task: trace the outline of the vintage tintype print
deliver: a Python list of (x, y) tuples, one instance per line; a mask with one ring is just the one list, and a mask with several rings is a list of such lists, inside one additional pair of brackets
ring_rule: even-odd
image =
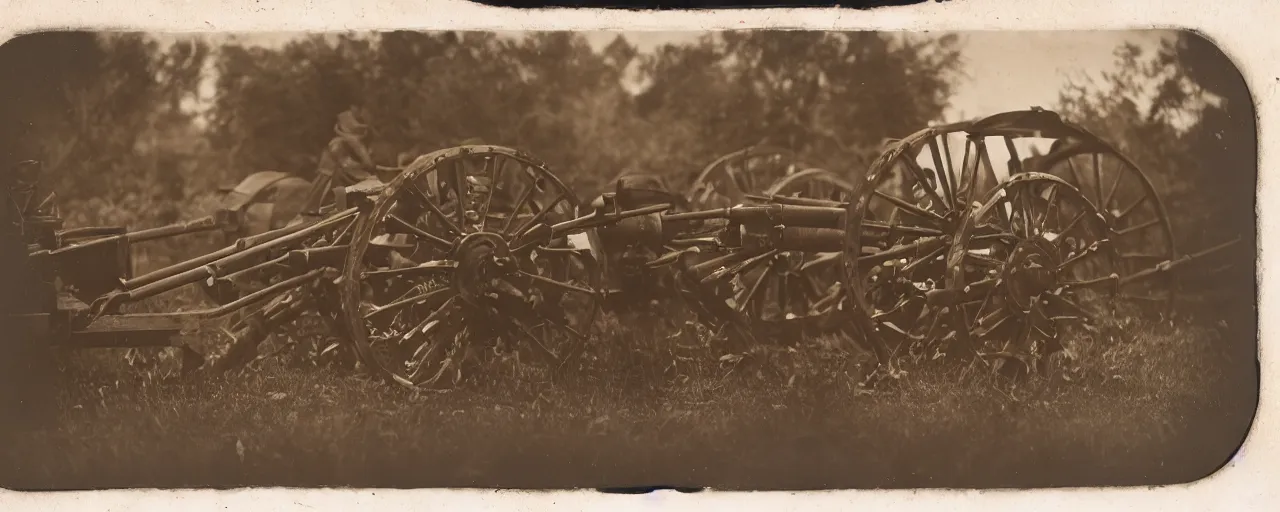
[(849, 32), (744, 30), (713, 32), (409, 32), (230, 34), (40, 32), (18, 36), (0, 46), (4, 236), (3, 419), (0, 484), (18, 490), (267, 486), (565, 488), (668, 486), (735, 490), (1149, 485), (1188, 482), (1210, 475), (1231, 458), (1249, 429), (1258, 399), (1254, 105), (1238, 69), (1211, 41), (1191, 32)]

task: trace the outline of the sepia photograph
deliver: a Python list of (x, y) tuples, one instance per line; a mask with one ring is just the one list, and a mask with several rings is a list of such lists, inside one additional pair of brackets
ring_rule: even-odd
[(1245, 441), (1258, 406), (1258, 131), (1253, 97), (1238, 67), (1211, 39), (1192, 31), (843, 31), (748, 29), (705, 31), (29, 32), (0, 44), (0, 170), (1, 214), (0, 487), (17, 491), (272, 487), (792, 490), (1148, 486), (1196, 482), (1227, 464)]

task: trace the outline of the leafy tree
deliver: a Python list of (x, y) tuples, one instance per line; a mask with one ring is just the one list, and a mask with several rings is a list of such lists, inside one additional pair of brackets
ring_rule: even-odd
[[(1243, 78), (1228, 57), (1207, 40), (1191, 32), (1181, 32), (1163, 42), (1150, 57), (1134, 44), (1122, 45), (1116, 52), (1117, 71), (1103, 74), (1101, 83), (1072, 83), (1061, 93), (1058, 108), (1066, 115), (1120, 146), (1151, 178), (1170, 208), (1171, 220), (1182, 247), (1196, 249), (1223, 241), (1224, 234), (1235, 233), (1250, 239), (1256, 219), (1254, 194), (1257, 174), (1257, 135), (1252, 102)], [(1151, 104), (1145, 110), (1139, 106), (1146, 99)]]
[(17, 120), (16, 131), (5, 134), (10, 148), (5, 151), (6, 160), (41, 159), (49, 184), (65, 201), (96, 197), (103, 200), (179, 199), (185, 194), (186, 177), (167, 166), (173, 160), (149, 149), (166, 135), (190, 126), (190, 114), (183, 109), (184, 100), (194, 95), (208, 47), (200, 43), (184, 40), (162, 51), (157, 42), (135, 33), (104, 33), (50, 32), (22, 36), (4, 45), (0, 61), (12, 63), (11, 70), (28, 80), (5, 80), (5, 117)]
[[(276, 51), (227, 45), (219, 59), (220, 75), (212, 135), (215, 145), (234, 156), (228, 165), (244, 172), (265, 168), (308, 169), (330, 133), (333, 116), (350, 105), (362, 105), (372, 114), (377, 158), (388, 163), (400, 152), (425, 153), (476, 136), (487, 142), (524, 148), (549, 163), (571, 186), (589, 194), (618, 173), (630, 170), (688, 176), (715, 157), (746, 145), (766, 141), (810, 153), (818, 163), (858, 166), (880, 139), (914, 131), (941, 114), (951, 87), (950, 76), (959, 66), (955, 36), (916, 40), (879, 34), (787, 31), (726, 33), (687, 45), (669, 46), (644, 58), (624, 38), (617, 38), (601, 52), (594, 52), (581, 33), (534, 32), (515, 40), (484, 32), (389, 32), (370, 37), (312, 37)], [(627, 90), (630, 80), (650, 86), (637, 98)], [(884, 80), (865, 80), (867, 76), (892, 77)]]
[(214, 104), (210, 114), (209, 138), (215, 149), (226, 154), (226, 165), (237, 170), (240, 176), (256, 171), (270, 169), (308, 174), (318, 163), (319, 151), (332, 136), (332, 126), (337, 114), (353, 105), (359, 104), (365, 80), (360, 65), (369, 59), (368, 42), (350, 37), (317, 35), (290, 42), (279, 50), (228, 44), (220, 48), (216, 59), (217, 79)]
[(763, 142), (789, 147), (818, 164), (838, 165), (843, 172), (858, 172), (884, 138), (901, 136), (921, 128), (940, 116), (952, 91), (954, 74), (960, 67), (958, 37), (915, 38), (872, 32), (784, 31), (729, 31), (705, 37), (692, 46), (665, 46), (644, 67), (654, 85), (637, 99), (641, 116), (666, 124), (692, 123), (701, 146), (696, 152), (699, 162), (744, 146)]

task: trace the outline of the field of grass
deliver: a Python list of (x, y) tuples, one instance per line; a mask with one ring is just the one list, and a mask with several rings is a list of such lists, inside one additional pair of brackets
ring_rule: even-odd
[(112, 350), (62, 355), (62, 385), (57, 386), (55, 427), (9, 435), (0, 454), (0, 485), (16, 489), (135, 487), (321, 486), (566, 488), (662, 485), (727, 489), (794, 489), (900, 487), (992, 487), (1171, 484), (1205, 477), (1227, 462), (1247, 433), (1257, 399), (1257, 370), (1252, 356), (1252, 314), (1223, 303), (1171, 322), (1145, 321), (1122, 327), (1112, 339), (1075, 338), (1078, 368), (1064, 377), (1008, 389), (977, 368), (942, 364), (907, 365), (908, 375), (870, 390), (857, 388), (863, 356), (824, 345), (772, 350), (754, 359), (722, 363), (713, 348), (683, 354), (660, 336), (603, 335), (582, 367), (553, 384), (531, 367), (499, 362), (450, 391), (414, 393), (373, 380), (358, 372), (327, 367), (301, 353), (268, 358), (225, 380), (172, 378), (172, 361), (127, 360)]

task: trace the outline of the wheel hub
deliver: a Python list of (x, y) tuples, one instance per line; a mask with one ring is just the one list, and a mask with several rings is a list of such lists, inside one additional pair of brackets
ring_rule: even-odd
[(468, 304), (478, 306), (491, 294), (501, 289), (510, 287), (504, 278), (515, 272), (516, 264), (507, 243), (500, 235), (493, 233), (474, 233), (468, 235), (461, 240), (455, 250), (457, 265), (455, 272), (455, 286), (460, 297)]
[(1042, 293), (1049, 291), (1057, 284), (1056, 269), (1060, 263), (1060, 257), (1055, 249), (1045, 241), (1037, 239), (1021, 242), (1012, 252), (1006, 261), (1005, 270), (1002, 277), (1009, 300), (1024, 312), (1030, 311), (1032, 305)]

